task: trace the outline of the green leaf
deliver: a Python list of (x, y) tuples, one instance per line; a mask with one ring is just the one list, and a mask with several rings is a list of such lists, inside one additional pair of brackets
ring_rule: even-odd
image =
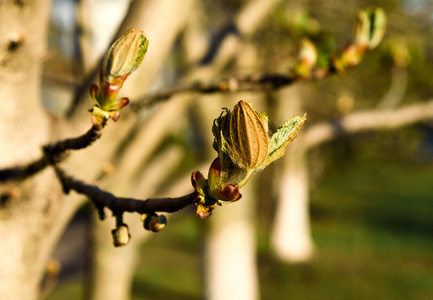
[(270, 144), (269, 148), (268, 155), (264, 162), (259, 168), (262, 169), (269, 165), (273, 161), (283, 156), (286, 148), (291, 141), (293, 141), (297, 133), (304, 123), (306, 119), (306, 115), (303, 116), (295, 115), (285, 122), (272, 136), (270, 140)]

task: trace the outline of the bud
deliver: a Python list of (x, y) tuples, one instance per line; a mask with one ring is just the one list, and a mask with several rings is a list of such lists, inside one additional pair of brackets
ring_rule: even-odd
[(232, 113), (228, 108), (214, 122), (212, 129), (215, 139), (213, 145), (219, 156), (213, 161), (209, 169), (208, 180), (198, 171), (192, 173), (191, 181), (196, 193), (197, 215), (203, 218), (209, 217), (217, 204), (234, 202), (242, 198), (239, 190), (249, 179), (254, 172), (264, 169), (269, 164), (283, 155), (288, 144), (295, 138), (297, 133), (306, 120), (306, 116), (294, 116), (287, 121), (270, 138), (267, 133), (268, 125), (268, 119), (265, 113), (257, 113), (248, 102), (240, 101), (235, 106)]
[[(229, 176), (228, 178), (221, 178), (221, 176), (229, 172), (222, 172), (221, 158), (217, 157), (212, 163), (209, 169), (208, 178), (208, 192), (209, 196), (215, 199), (225, 202), (233, 202), (238, 200), (241, 198), (241, 194), (239, 192), (239, 187), (231, 184), (225, 184), (225, 181), (234, 183), (233, 176)], [(232, 172), (231, 173), (239, 174), (241, 178), (246, 176), (242, 176), (242, 169), (240, 169), (236, 172), (238, 173)], [(246, 173), (245, 170), (243, 173)]]
[[(339, 61), (340, 64), (343, 69), (347, 66), (349, 67), (353, 67), (357, 65), (361, 62), (363, 53), (364, 53), (364, 50), (360, 49), (354, 45), (348, 45), (344, 50)], [(338, 70), (337, 73), (339, 73)]]
[(267, 123), (267, 118), (265, 114), (260, 115), (254, 110), (250, 104), (241, 100), (235, 106), (232, 112), (226, 110), (225, 115), (221, 115), (214, 123), (214, 131), (219, 154), (222, 156), (223, 152), (229, 156), (234, 165), (239, 168), (248, 170), (253, 169), (261, 165), (267, 155), (268, 146)]
[(156, 233), (162, 230), (166, 227), (167, 223), (167, 218), (163, 215), (149, 214), (144, 217), (143, 225), (145, 229)]
[(103, 69), (104, 71), (104, 81), (111, 82), (113, 78), (123, 77), (128, 75), (138, 68), (143, 59), (148, 47), (148, 41), (142, 32), (135, 29), (130, 29), (117, 39), (110, 48), (106, 56)]
[(117, 98), (119, 92), (122, 87), (124, 82), (130, 73), (134, 71), (141, 63), (147, 50), (148, 45), (148, 41), (141, 31), (135, 29), (131, 29), (116, 40), (110, 48), (107, 54), (102, 67), (99, 73), (99, 86), (93, 83), (90, 88), (90, 94), (96, 105), (92, 109), (92, 124), (102, 124), (111, 118), (116, 121), (119, 115), (118, 110), (127, 105), (130, 101), (126, 98)]
[(221, 173), (221, 166), (220, 159), (218, 156), (211, 165), (209, 172), (209, 180), (206, 180), (202, 174), (198, 171), (192, 172), (191, 181), (196, 193), (196, 198), (195, 203), (197, 207), (196, 215), (203, 219), (207, 218), (211, 215), (217, 204), (224, 202), (228, 203), (236, 201), (240, 199), (241, 195), (239, 192), (239, 188), (229, 184), (224, 186), (220, 177)]
[(341, 75), (345, 75), (346, 71), (343, 64), (341, 59), (339, 59), (336, 57), (331, 57), (329, 61), (330, 65), (330, 69), (332, 73), (333, 72), (341, 76)]
[(369, 7), (358, 12), (358, 16), (355, 31), (355, 44), (363, 49), (367, 48), (372, 49), (376, 47), (381, 41), (384, 35), (386, 27), (386, 16), (384, 11), (382, 8), (374, 7)]
[(208, 181), (204, 177), (199, 171), (194, 171), (191, 176), (191, 181), (195, 191), (195, 203), (197, 208), (196, 215), (203, 219), (209, 217), (216, 206), (217, 202), (215, 198), (208, 196)]
[[(241, 100), (234, 108), (232, 113), (227, 109), (225, 115), (222, 115), (214, 121), (213, 132), (215, 138), (214, 147), (218, 154), (220, 159), (221, 169), (219, 177), (225, 179), (229, 178), (234, 180), (235, 175), (239, 175), (250, 176), (252, 171), (262, 169), (283, 155), (286, 147), (296, 136), (296, 134), (306, 120), (306, 115), (302, 116), (294, 116), (284, 123), (271, 138), (268, 135), (268, 116), (264, 113), (257, 113), (250, 104)], [(239, 187), (238, 181), (226, 182)], [(209, 177), (211, 181), (212, 176), (210, 172)], [(213, 168), (215, 173), (217, 168)]]
[(214, 204), (209, 204), (204, 201), (203, 200), (204, 198), (200, 200), (202, 200), (202, 201), (197, 202), (196, 204), (197, 208), (196, 211), (196, 216), (200, 217), (201, 219), (205, 219), (211, 216), (214, 209), (215, 209), (217, 202), (212, 203)]
[(123, 246), (128, 244), (130, 240), (131, 235), (129, 233), (128, 226), (125, 224), (121, 224), (121, 225), (117, 227), (118, 228), (112, 230), (112, 234), (113, 242), (114, 246), (117, 247)]
[(295, 68), (295, 71), (297, 75), (302, 77), (305, 78), (309, 76), (311, 72), (311, 71), (315, 65), (317, 60), (317, 51), (314, 45), (311, 41), (307, 39), (303, 39), (301, 42), (300, 48), (298, 56), (298, 62)]

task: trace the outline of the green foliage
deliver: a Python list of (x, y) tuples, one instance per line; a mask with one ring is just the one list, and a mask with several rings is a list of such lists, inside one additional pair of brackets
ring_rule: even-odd
[(304, 123), (306, 119), (306, 115), (303, 116), (295, 115), (285, 122), (271, 137), (270, 142), (270, 146), (268, 151), (268, 155), (261, 168), (262, 169), (269, 165), (270, 163), (283, 156), (288, 145), (292, 141), (296, 138), (297, 133)]

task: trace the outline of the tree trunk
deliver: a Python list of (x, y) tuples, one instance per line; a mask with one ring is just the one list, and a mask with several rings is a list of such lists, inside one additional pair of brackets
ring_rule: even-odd
[[(259, 299), (259, 288), (257, 272), (255, 237), (255, 203), (256, 197), (254, 189), (256, 177), (254, 177), (241, 189), (242, 197), (238, 202), (228, 205), (224, 205), (215, 209), (215, 213), (209, 218), (210, 229), (207, 235), (205, 258), (205, 272), (206, 278), (205, 285), (207, 300), (228, 300), (232, 299), (241, 300), (252, 300)], [(220, 96), (218, 100), (214, 95), (210, 113), (201, 112), (202, 118), (210, 117), (210, 120), (206, 120), (206, 124), (211, 124), (223, 106), (232, 107), (240, 99), (251, 101), (257, 110), (263, 99), (261, 94), (239, 93), (234, 97), (226, 97)], [(252, 66), (257, 60), (258, 53), (254, 45), (242, 41), (237, 47), (240, 54), (236, 58), (236, 67), (241, 70)], [(207, 145), (211, 145), (213, 138), (210, 130), (205, 130)], [(215, 151), (208, 146), (212, 153), (212, 159), (216, 156)], [(211, 101), (203, 101), (201, 105), (209, 103)]]
[[(2, 99), (0, 113), (0, 139), (1, 143), (0, 158), (0, 168), (27, 163), (41, 154), (40, 147), (50, 139), (50, 126), (49, 119), (42, 108), (40, 99), (41, 67), (44, 56), (48, 20), (49, 0), (29, 1), (5, 1), (0, 2), (0, 19), (2, 23), (0, 27), (0, 88)], [(48, 169), (24, 182), (11, 182), (0, 185), (1, 200), (0, 209), (0, 235), (2, 239), (0, 246), (0, 299), (23, 299), (30, 300), (39, 298), (39, 288), (48, 256), (58, 234), (52, 235), (63, 223), (57, 223), (62, 204), (59, 200), (60, 189), (52, 171)]]
[(282, 165), (283, 169), (280, 174), (279, 193), (279, 198), (272, 237), (272, 242), (273, 248), (278, 257), (287, 262), (303, 262), (311, 258), (313, 251), (313, 246), (311, 240), (309, 213), (309, 187), (308, 168), (306, 158), (307, 153), (303, 147), (294, 144), (289, 146)]
[[(307, 150), (296, 138), (293, 143), (288, 146), (285, 156), (282, 159), (282, 169), (278, 176), (280, 178), (279, 185), (279, 193), (274, 226), (272, 236), (272, 247), (279, 258), (288, 262), (302, 262), (308, 260), (312, 255), (313, 251), (313, 247), (310, 235), (309, 204), (309, 183), (307, 159)], [(299, 92), (299, 88), (294, 87), (284, 89), (279, 92), (279, 107), (278, 111), (289, 115), (298, 114), (303, 114)], [(280, 116), (280, 119), (287, 119), (287, 116)], [(299, 134), (302, 135), (302, 128)]]
[(255, 238), (255, 229), (252, 221), (255, 207), (254, 198), (254, 194), (251, 188), (254, 184), (251, 182), (242, 189), (242, 199), (238, 202), (217, 207), (209, 220), (211, 227), (207, 235), (205, 258), (206, 299), (213, 300), (252, 300), (259, 299), (256, 263)]
[[(182, 1), (162, 0), (133, 1), (130, 13), (122, 25), (125, 29), (134, 28), (141, 29), (149, 40), (149, 48), (141, 66), (126, 82), (122, 90), (123, 94), (133, 99), (144, 93), (151, 82), (155, 80), (172, 48), (176, 38), (185, 25), (193, 7), (195, 0)], [(129, 224), (130, 230), (132, 236), (130, 244), (121, 248), (113, 248), (110, 230), (114, 228), (114, 221), (109, 218), (103, 222), (95, 220), (92, 235), (95, 239), (93, 244), (91, 280), (87, 294), (87, 299), (130, 299), (130, 290), (135, 269), (137, 254), (140, 244), (150, 235), (145, 233), (136, 214), (125, 214), (125, 222)], [(105, 183), (113, 194), (134, 196), (134, 186), (138, 174), (146, 170), (140, 170), (141, 163), (146, 160), (172, 126), (173, 115), (179, 116), (186, 107), (186, 101), (180, 99), (175, 103), (171, 102), (161, 106), (146, 120), (146, 124), (141, 123), (135, 138), (129, 140), (124, 152), (117, 158), (119, 162), (114, 174)], [(151, 192), (156, 186), (149, 186), (145, 194), (135, 195), (143, 198), (153, 196)], [(116, 127), (120, 124), (109, 124)]]

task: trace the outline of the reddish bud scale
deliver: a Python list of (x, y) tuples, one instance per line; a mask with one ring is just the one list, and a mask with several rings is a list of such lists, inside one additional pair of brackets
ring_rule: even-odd
[(110, 97), (114, 95), (117, 95), (119, 91), (121, 86), (119, 86), (113, 85), (107, 82), (105, 82), (102, 88), (102, 92), (105, 96)]

